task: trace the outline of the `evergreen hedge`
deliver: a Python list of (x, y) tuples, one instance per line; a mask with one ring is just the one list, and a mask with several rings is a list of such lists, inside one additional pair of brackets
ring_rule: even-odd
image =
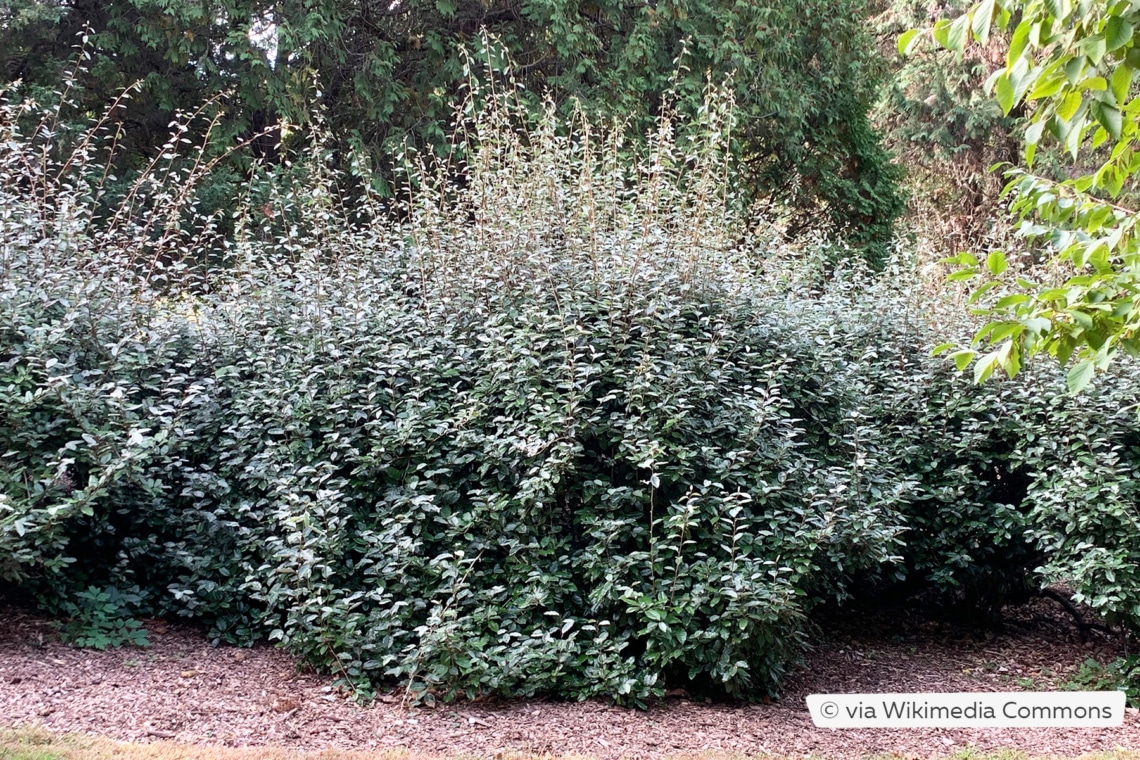
[(416, 188), (395, 215), (366, 198), (346, 209), (322, 156), (259, 181), (235, 210), (233, 239), (194, 212), (193, 183), (207, 168), (186, 160), (176, 138), (132, 191), (109, 200), (98, 126), (70, 152), (56, 150), (51, 129), (22, 127), (34, 113), (30, 104), (5, 105), (0, 119), (0, 577), (68, 619), (72, 637), (97, 646), (140, 640), (139, 616), (181, 616), (207, 624), (212, 638), (243, 644), (268, 637), (367, 695), (393, 680), (423, 700), (482, 694), (604, 696), (636, 705), (680, 682), (751, 699), (773, 694), (804, 648), (818, 607), (907, 578), (995, 609), (1009, 593), (1055, 577), (1069, 579), (1095, 608), (1131, 626), (1139, 619), (1133, 491), (1137, 422), (1125, 409), (1137, 388), (1125, 364), (1102, 393), (1071, 399), (1050, 369), (977, 388), (927, 352), (950, 329), (937, 299), (912, 297), (902, 274), (821, 273), (824, 245), (745, 231), (724, 149), (730, 108), (712, 98), (694, 129), (680, 133), (665, 119), (646, 152), (631, 156), (618, 132), (548, 118), (529, 124), (507, 95), (464, 117), (465, 162), (428, 177), (406, 156)]

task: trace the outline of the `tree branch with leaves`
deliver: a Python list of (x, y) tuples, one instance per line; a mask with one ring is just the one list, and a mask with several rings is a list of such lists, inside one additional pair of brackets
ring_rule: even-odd
[[(983, 381), (999, 370), (1013, 377), (1027, 357), (1044, 352), (1067, 366), (1069, 391), (1079, 392), (1121, 352), (1140, 354), (1140, 237), (1136, 234), (1140, 211), (1132, 194), (1140, 162), (1136, 146), (1140, 128), (1140, 98), (1134, 97), (1133, 81), (1140, 64), (1140, 2), (1093, 0), (983, 0), (957, 18), (940, 20), (926, 31), (910, 30), (899, 37), (898, 47), (905, 56), (925, 39), (958, 52), (973, 42), (985, 44), (995, 28), (1011, 34), (1005, 65), (991, 74), (985, 85), (1006, 114), (1023, 103), (1030, 119), (1024, 137), (1023, 167), (1004, 167), (1008, 181), (1005, 190), (1021, 235), (1050, 243), (1067, 277), (1059, 283), (1018, 276), (1008, 267), (1005, 252), (993, 251), (983, 258), (965, 251), (946, 261), (958, 267), (947, 279), (976, 281), (969, 301), (975, 313), (988, 318), (970, 345), (950, 354), (962, 371), (973, 364), (975, 380)], [(1096, 158), (1093, 168), (1056, 181), (1034, 172), (1037, 147), (1052, 136), (1074, 162), (1081, 156)], [(941, 354), (956, 347), (945, 343), (934, 350)]]

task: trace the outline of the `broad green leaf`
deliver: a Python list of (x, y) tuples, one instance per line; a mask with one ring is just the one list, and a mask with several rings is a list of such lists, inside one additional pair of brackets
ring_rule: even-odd
[(1007, 30), (1012, 17), (1010, 10), (1001, 6), (997, 6), (994, 20), (998, 28), (1003, 31)]
[(973, 377), (975, 383), (980, 383), (984, 382), (991, 377), (993, 373), (998, 366), (1002, 358), (1001, 354), (1002, 350), (998, 349), (987, 354), (979, 358), (974, 366)]
[(936, 43), (944, 48), (950, 48), (948, 32), (952, 22), (946, 19), (941, 19), (936, 22), (932, 28), (932, 34)]
[(1088, 385), (1094, 374), (1094, 362), (1090, 359), (1085, 359), (1080, 361), (1069, 370), (1066, 377), (1067, 386), (1070, 394), (1078, 394)]
[(930, 356), (938, 356), (944, 353), (952, 348), (956, 345), (952, 343), (943, 343), (934, 347), (931, 351)]
[(1086, 63), (1084, 55), (1077, 55), (1067, 61), (1062, 68), (1070, 84), (1076, 86), (1082, 79)]
[(1059, 68), (1054, 68), (1052, 72), (1045, 71), (1038, 78), (1028, 96), (1028, 99), (1033, 100), (1052, 97), (1062, 90), (1067, 82), (1065, 77)]
[(1014, 88), (1010, 82), (1008, 74), (1003, 72), (996, 80), (996, 99), (1004, 114), (1008, 115), (1015, 104), (1015, 99)]
[(1000, 251), (992, 251), (987, 258), (986, 265), (992, 275), (996, 277), (1002, 274), (1007, 269), (1007, 262), (1004, 253)]
[(1084, 39), (1081, 43), (1081, 48), (1090, 61), (1095, 65), (1100, 63), (1107, 51), (1107, 45), (1103, 36), (1099, 35), (1095, 35)]
[(991, 332), (987, 339), (991, 343), (997, 343), (1013, 336), (1019, 335), (1024, 330), (1023, 325), (1018, 322), (1008, 322), (1002, 323)]
[(1046, 124), (1044, 121), (1035, 121), (1028, 126), (1025, 133), (1025, 141), (1030, 144), (1035, 144), (1039, 142)]
[(972, 304), (981, 299), (987, 293), (994, 288), (999, 286), (1003, 283), (997, 280), (992, 280), (977, 287), (971, 294), (968, 299), (967, 303)]
[(1066, 148), (1073, 160), (1077, 158), (1086, 123), (1085, 118), (1078, 115), (1073, 123), (1068, 124), (1069, 129), (1066, 134), (1064, 142)]
[(939, 263), (948, 264), (958, 264), (963, 266), (974, 267), (978, 265), (978, 258), (968, 251), (961, 251), (955, 256), (944, 259)]
[(1036, 82), (1043, 69), (1039, 68), (1031, 68), (1028, 60), (1023, 58), (1018, 60), (1009, 71), (1009, 78), (1014, 90), (1014, 98), (1015, 102), (1020, 100)]
[(990, 321), (977, 331), (972, 340), (972, 345), (978, 345), (989, 341), (992, 332), (1004, 323), (1000, 321)]
[[(1101, 325), (1096, 330), (1087, 332), (1083, 337), (1088, 345), (1098, 352), (1098, 356), (1104, 355), (1104, 353), (1109, 347), (1108, 336), (1105, 326)], [(1104, 363), (1098, 360), (1095, 363), (1099, 368), (1104, 369)]]
[[(1109, 134), (1103, 127), (1098, 127), (1091, 140), (1090, 147), (1094, 151), (1107, 141)], [(1086, 192), (1092, 185), (1091, 179), (1086, 175), (1074, 180), (1074, 187), (1081, 192)]]
[(1021, 366), (1020, 360), (1021, 350), (1019, 341), (1012, 340), (1007, 344), (1008, 348), (1001, 360), (1001, 365), (1008, 377), (1013, 378), (1020, 372)]
[[(1107, 192), (1114, 197), (1120, 194), (1126, 179), (1126, 175), (1113, 164), (1107, 164), (1099, 170), (1095, 176), (1095, 186)], [(1107, 217), (1103, 218), (1107, 221)]]
[(1117, 66), (1112, 75), (1111, 80), (1111, 90), (1118, 106), (1123, 106), (1127, 101), (1129, 90), (1133, 77), (1134, 69), (1128, 65), (1124, 64)]
[(954, 20), (947, 32), (947, 47), (952, 50), (959, 52), (963, 50), (968, 39), (968, 32), (970, 20), (969, 14), (964, 14)]
[(1070, 315), (1076, 323), (1086, 330), (1090, 330), (1094, 328), (1094, 322), (1092, 317), (1087, 313), (1080, 311), (1071, 311)]
[(1051, 352), (1057, 360), (1060, 365), (1064, 366), (1068, 362), (1075, 350), (1077, 343), (1071, 336), (1061, 334), (1051, 348)]
[(1067, 94), (1057, 106), (1056, 113), (1059, 118), (1065, 121), (1069, 121), (1077, 112), (1082, 102), (1082, 94), (1078, 91), (1074, 90)]
[(898, 51), (901, 56), (907, 56), (912, 50), (918, 39), (921, 31), (917, 29), (911, 29), (900, 35), (897, 43)]
[(1092, 248), (1087, 258), (1090, 265), (1100, 273), (1107, 273), (1111, 271), (1109, 264), (1110, 249), (1105, 243), (1100, 243), (1092, 247)]
[(1122, 171), (1117, 167), (1113, 166), (1110, 172), (1111, 176), (1104, 186), (1113, 197), (1119, 196), (1123, 189), (1128, 177), (1126, 173)]
[(972, 350), (960, 350), (950, 355), (950, 357), (954, 362), (959, 371), (963, 371), (966, 369), (977, 354)]
[(995, 0), (983, 0), (974, 8), (971, 25), (971, 30), (975, 38), (984, 45), (988, 40), (989, 34), (994, 12)]
[(1028, 42), (1032, 24), (1026, 20), (1018, 24), (1012, 36), (1009, 49), (1006, 58), (1006, 68), (1012, 68), (1013, 63), (1020, 58), (1022, 54), (1025, 50)]
[(1017, 293), (1019, 294), (1011, 294), (1000, 299), (994, 306), (994, 310), (1005, 310), (1031, 300), (1028, 295)]
[(1005, 70), (999, 68), (994, 71), (988, 76), (983, 84), (983, 91), (988, 95), (992, 95), (994, 90), (995, 84), (999, 77), (1008, 75)]
[(1068, 14), (1070, 5), (1066, 0), (1044, 0), (1044, 6), (1050, 15), (1059, 20), (1063, 20)]
[(1114, 140), (1119, 140), (1122, 134), (1123, 122), (1121, 111), (1114, 107), (1104, 104), (1099, 104), (1093, 113), (1100, 125), (1109, 133)]
[(1131, 24), (1125, 19), (1120, 16), (1111, 16), (1106, 23), (1104, 34), (1107, 51), (1112, 52), (1122, 47), (1131, 41), (1133, 34), (1133, 29)]

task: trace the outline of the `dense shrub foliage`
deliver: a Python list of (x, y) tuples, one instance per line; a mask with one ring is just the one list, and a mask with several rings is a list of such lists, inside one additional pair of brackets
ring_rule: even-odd
[[(938, 301), (899, 295), (890, 278), (839, 272), (825, 280), (812, 262), (832, 258), (819, 243), (790, 248), (747, 235), (732, 202), (724, 145), (730, 109), (710, 98), (702, 123), (680, 135), (664, 120), (643, 154), (580, 120), (565, 130), (551, 117), (527, 127), (508, 96), (463, 121), (468, 162), (418, 176), (417, 189), (394, 216), (365, 198), (346, 210), (322, 155), (305, 171), (263, 180), (235, 213), (233, 240), (193, 213), (194, 164), (162, 156), (117, 211), (102, 207), (98, 131), (70, 158), (52, 159), (50, 126), (21, 133), (30, 106), (7, 106), (0, 124), (0, 577), (70, 620), (72, 638), (103, 645), (140, 639), (139, 615), (183, 616), (207, 623), (213, 637), (243, 644), (266, 636), (367, 693), (389, 679), (428, 699), (485, 693), (607, 696), (636, 704), (680, 682), (748, 698), (772, 694), (804, 644), (818, 605), (907, 578), (993, 609), (1005, 594), (1052, 577), (1070, 578), (1093, 605), (1129, 625), (1138, 620), (1132, 499), (1136, 420), (1122, 409), (1134, 385), (1124, 370), (1102, 395), (1073, 400), (1046, 374), (976, 388), (926, 353)], [(206, 273), (187, 264), (204, 246), (226, 260)]]

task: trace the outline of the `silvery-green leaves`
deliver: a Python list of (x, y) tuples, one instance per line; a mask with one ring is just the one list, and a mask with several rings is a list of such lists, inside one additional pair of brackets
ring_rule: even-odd
[[(0, 576), (76, 622), (76, 641), (130, 642), (139, 616), (183, 616), (207, 625), (213, 638), (246, 644), (267, 638), (367, 696), (392, 685), (423, 701), (487, 694), (601, 697), (639, 705), (674, 684), (695, 682), (744, 699), (773, 695), (803, 649), (816, 609), (904, 579), (992, 610), (1040, 566), (1070, 573), (1107, 614), (1134, 624), (1135, 587), (1127, 568), (1138, 551), (1119, 514), (1135, 454), (1127, 421), (1090, 429), (1056, 375), (1033, 373), (1003, 386), (974, 387), (929, 357), (923, 335), (957, 324), (937, 304), (901, 297), (897, 277), (819, 269), (828, 254), (817, 240), (783, 244), (767, 228), (746, 232), (724, 149), (732, 108), (714, 93), (697, 125), (663, 120), (648, 153), (630, 153), (619, 132), (528, 117), (508, 93), (466, 112), (452, 168), (434, 175), (407, 154), (408, 200), (396, 210), (367, 195), (345, 205), (319, 145), (311, 164), (258, 175), (235, 213), (233, 237), (206, 235), (191, 206), (168, 210), (162, 234), (95, 202), (101, 168), (94, 156), (57, 164), (50, 134), (21, 126), (29, 114), (0, 109)], [(1124, 494), (1100, 520), (1060, 524), (1051, 506), (1078, 487)], [(142, 181), (131, 204), (193, 196), (193, 181), (170, 156), (177, 196), (158, 178)], [(1122, 462), (1112, 473), (1092, 468), (1109, 451)], [(978, 266), (999, 277), (1006, 262), (994, 255)]]

